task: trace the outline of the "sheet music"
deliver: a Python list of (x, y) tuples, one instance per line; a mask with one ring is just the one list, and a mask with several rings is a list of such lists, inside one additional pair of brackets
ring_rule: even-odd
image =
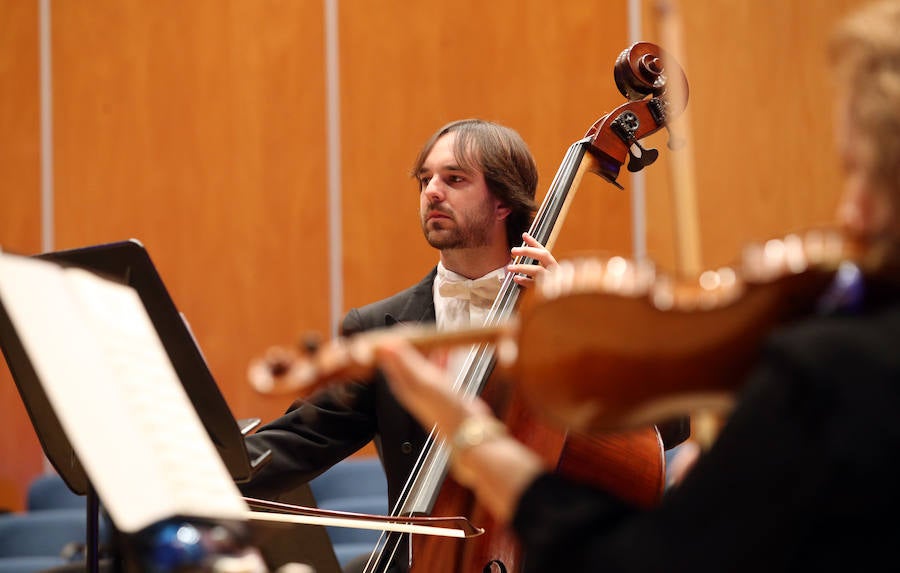
[(248, 509), (191, 403), (135, 290), (74, 267), (66, 269), (50, 262), (0, 253), (0, 299), (14, 326), (64, 430), (113, 521), (121, 531), (134, 532), (168, 517), (179, 516), (242, 520)]

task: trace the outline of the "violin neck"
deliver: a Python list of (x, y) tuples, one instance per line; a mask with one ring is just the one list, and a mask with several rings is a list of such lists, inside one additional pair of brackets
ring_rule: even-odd
[[(482, 327), (439, 331), (432, 328), (410, 329), (405, 339), (419, 350), (424, 352), (446, 348), (450, 348), (464, 345), (485, 343), (492, 344), (505, 337), (511, 336), (516, 328), (516, 324), (513, 318), (501, 324), (493, 324)], [(389, 338), (396, 333), (388, 331), (383, 334), (385, 338)]]

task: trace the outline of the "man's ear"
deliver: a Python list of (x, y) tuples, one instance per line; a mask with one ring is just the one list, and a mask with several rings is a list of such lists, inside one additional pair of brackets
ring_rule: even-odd
[(502, 203), (498, 201), (496, 205), (495, 210), (496, 216), (498, 221), (505, 220), (509, 216), (511, 212), (511, 208)]

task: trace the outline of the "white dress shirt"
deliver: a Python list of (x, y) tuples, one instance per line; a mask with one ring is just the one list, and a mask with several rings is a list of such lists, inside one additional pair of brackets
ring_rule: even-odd
[[(506, 274), (505, 266), (494, 270), (479, 278), (470, 279), (447, 269), (439, 262), (437, 266), (437, 274), (434, 282), (433, 293), (436, 315), (436, 325), (438, 330), (460, 329), (483, 325), (489, 311), (499, 291)], [(455, 379), (463, 366), (471, 347), (462, 347), (449, 352), (447, 359), (447, 372)]]

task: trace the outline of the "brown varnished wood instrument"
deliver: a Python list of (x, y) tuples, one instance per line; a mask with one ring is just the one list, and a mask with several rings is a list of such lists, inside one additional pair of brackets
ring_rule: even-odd
[[(674, 103), (666, 97), (669, 84), (679, 83), (678, 93), (686, 94), (687, 80), (679, 67), (665, 68), (673, 62), (655, 45), (640, 41), (622, 52), (614, 64), (615, 84), (629, 101), (597, 120), (580, 140), (570, 146), (528, 233), (548, 248), (552, 247), (584, 173), (592, 172), (620, 188), (618, 177), (623, 164), (634, 173), (655, 162), (659, 152), (641, 147), (641, 139), (666, 127), (668, 120), (682, 112), (686, 99)], [(542, 455), (549, 465), (580, 480), (601, 480), (603, 486), (640, 505), (653, 505), (661, 497), (664, 480), (664, 463), (660, 436), (652, 425), (619, 434), (591, 435), (568, 431), (566, 425), (549, 424), (523, 401), (516, 387), (492, 380), (498, 352), (504, 350), (483, 337), (467, 341), (475, 344), (456, 384), (462, 395), (484, 397), (516, 438)], [(419, 536), (412, 539), (411, 568), (415, 571), (519, 570), (522, 551), (509, 531), (493, 521), (466, 490), (447, 477), (449, 448), (432, 432), (402, 495), (391, 515), (464, 515), (484, 526), (486, 534), (464, 542)], [(270, 393), (289, 389), (294, 392), (310, 382), (368, 375), (372, 356), (364, 341), (375, 342), (374, 337), (400, 335), (403, 327), (394, 327), (391, 333), (363, 333), (353, 338), (335, 341), (310, 353), (288, 350), (276, 352), (250, 366), (251, 381), (257, 389)], [(510, 331), (521, 292), (519, 286), (508, 275), (480, 333)], [(366, 568), (366, 572), (385, 571), (401, 540), (396, 533), (384, 533)], [(563, 372), (546, 373), (549, 381), (559, 380)], [(518, 263), (534, 262), (520, 257)]]

